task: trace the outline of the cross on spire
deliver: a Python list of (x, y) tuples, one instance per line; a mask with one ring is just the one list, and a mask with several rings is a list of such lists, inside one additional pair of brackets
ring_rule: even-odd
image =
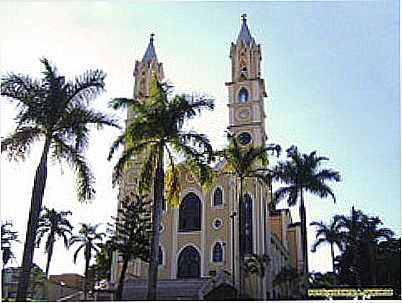
[(142, 61), (143, 62), (148, 63), (152, 61), (153, 60), (157, 61), (157, 58), (155, 50), (153, 43), (155, 34), (153, 33), (151, 33), (150, 36), (150, 40), (147, 48), (143, 58)]
[(244, 12), (241, 16), (243, 23), (246, 23), (247, 19), (247, 14), (245, 13)]

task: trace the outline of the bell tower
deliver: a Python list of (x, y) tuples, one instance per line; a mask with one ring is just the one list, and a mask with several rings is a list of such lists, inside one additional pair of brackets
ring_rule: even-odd
[[(136, 60), (133, 75), (135, 79), (134, 86), (133, 98), (140, 102), (148, 102), (150, 82), (153, 74), (156, 73), (157, 78), (160, 82), (164, 77), (163, 64), (158, 62), (154, 44), (154, 34), (151, 34), (149, 42), (143, 57), (141, 61)], [(138, 183), (139, 177), (145, 156), (144, 154), (140, 154), (132, 161), (125, 171), (123, 175), (122, 181), (119, 186), (118, 203), (118, 208), (120, 208), (120, 203), (125, 196), (131, 192), (138, 192)], [(138, 277), (146, 272), (145, 268), (141, 261), (137, 260), (130, 261), (127, 271), (128, 270), (129, 275)], [(111, 274), (111, 279), (112, 283), (117, 283), (122, 264), (120, 263), (119, 258), (115, 252), (113, 259), (113, 264)], [(128, 108), (127, 112), (126, 127), (134, 117), (136, 113), (130, 108)]]
[(149, 85), (151, 78), (153, 72), (156, 72), (158, 80), (161, 81), (164, 77), (163, 67), (162, 63), (159, 63), (157, 57), (154, 45), (154, 36), (153, 32), (150, 36), (150, 40), (144, 55), (141, 61), (136, 60), (133, 75), (135, 77), (134, 94), (134, 98), (141, 100), (145, 100), (148, 96), (149, 92)]
[(261, 69), (260, 65), (261, 59), (261, 49), (259, 44), (257, 44), (251, 34), (247, 24), (246, 14), (243, 14), (241, 28), (237, 38), (236, 43), (232, 43), (230, 48), (231, 70), (232, 81), (227, 83), (229, 98), (229, 123), (228, 130), (239, 138), (240, 143), (244, 145), (250, 144), (265, 145), (267, 138), (265, 131), (265, 124), (264, 99), (267, 95), (265, 88), (264, 80), (261, 77)]
[[(163, 64), (159, 63), (157, 57), (154, 45), (154, 35), (152, 32), (148, 45), (141, 61), (136, 60), (133, 75), (135, 79), (133, 96), (136, 101), (143, 102), (147, 102), (147, 98), (149, 97), (149, 85), (154, 72), (160, 82), (164, 77)], [(122, 191), (124, 194), (136, 189), (139, 175), (144, 159), (144, 155), (139, 155), (132, 163), (125, 174), (122, 187)], [(135, 114), (131, 108), (128, 108), (127, 117), (127, 123), (128, 125)]]

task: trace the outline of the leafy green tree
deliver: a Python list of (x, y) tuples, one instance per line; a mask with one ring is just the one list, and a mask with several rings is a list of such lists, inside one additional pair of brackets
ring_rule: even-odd
[(310, 287), (313, 288), (330, 288), (334, 286), (335, 284), (336, 279), (336, 275), (332, 272), (320, 273), (322, 272), (314, 272), (310, 273)]
[(382, 241), (378, 243), (377, 250), (377, 265), (376, 280), (379, 285), (385, 286), (390, 286), (394, 290), (394, 294), (395, 300), (401, 293), (401, 239), (399, 238), (397, 239), (393, 238), (388, 240)]
[(149, 269), (147, 300), (156, 300), (156, 293), (158, 270), (159, 230), (161, 219), (161, 210), (164, 199), (165, 173), (164, 175), (165, 157), (167, 155), (169, 165), (173, 171), (167, 201), (173, 204), (178, 200), (180, 186), (173, 156), (174, 151), (182, 155), (192, 167), (196, 166), (201, 168), (197, 171), (202, 183), (207, 177), (206, 163), (212, 154), (212, 148), (206, 136), (193, 132), (183, 131), (183, 124), (188, 120), (197, 116), (203, 109), (213, 109), (213, 102), (205, 97), (191, 98), (185, 95), (179, 95), (169, 98), (169, 90), (167, 86), (160, 83), (154, 71), (150, 84), (150, 91), (147, 101), (120, 98), (112, 100), (112, 105), (115, 109), (127, 107), (134, 112), (134, 118), (128, 124), (124, 133), (118, 137), (112, 146), (109, 155), (109, 160), (118, 147), (122, 145), (126, 147), (114, 168), (113, 180), (115, 184), (119, 181), (126, 167), (135, 159), (143, 161), (140, 177), (139, 187), (142, 192), (150, 192), (153, 185), (151, 253)]
[(244, 261), (244, 270), (247, 276), (248, 275), (254, 274), (261, 278), (265, 277), (266, 270), (265, 270), (270, 261), (268, 255), (263, 255), (251, 254), (251, 255), (247, 257)]
[(37, 246), (39, 246), (43, 238), (47, 233), (47, 237), (45, 247), (45, 251), (47, 254), (47, 261), (46, 265), (45, 276), (48, 277), (49, 273), (50, 266), (51, 260), (53, 255), (54, 245), (58, 238), (62, 238), (65, 246), (68, 250), (69, 238), (72, 234), (73, 227), (66, 217), (72, 214), (71, 211), (61, 211), (59, 212), (54, 209), (49, 209), (46, 207), (43, 208), (43, 213), (39, 219), (38, 225), (37, 240)]
[(94, 178), (83, 154), (88, 145), (90, 125), (94, 125), (101, 129), (104, 125), (117, 126), (114, 120), (104, 114), (91, 109), (89, 105), (104, 89), (105, 73), (100, 70), (88, 71), (73, 81), (66, 80), (46, 58), (41, 58), (44, 67), (43, 76), (39, 81), (27, 75), (9, 73), (1, 79), (1, 96), (2, 96), (17, 104), (18, 113), (16, 117), (17, 126), (14, 133), (1, 140), (1, 152), (6, 152), (11, 159), (19, 160), (25, 158), (33, 143), (40, 140), (44, 140), (41, 158), (35, 174), (32, 192), (31, 203), (22, 263), (23, 271), (20, 277), (17, 294), (17, 301), (25, 301), (27, 292), (37, 232), (37, 225), (40, 214), (47, 176), (47, 162), (50, 151), (53, 159), (61, 161), (65, 160), (77, 173), (78, 186), (77, 193), (80, 201), (93, 198), (95, 192), (94, 187)]
[[(347, 250), (340, 260), (340, 266), (342, 269), (342, 275), (344, 280), (351, 282), (351, 280), (348, 276), (355, 276), (354, 281), (359, 287), (361, 283), (368, 285), (376, 285), (377, 283), (376, 279), (377, 275), (376, 263), (378, 246), (381, 241), (390, 240), (394, 235), (393, 231), (388, 228), (379, 227), (383, 224), (379, 217), (375, 216), (368, 216), (360, 211), (355, 211), (353, 207), (351, 216), (338, 215), (336, 219), (340, 222), (340, 226), (344, 228), (347, 234), (346, 239), (346, 246)], [(346, 267), (348, 263), (352, 271)]]
[(360, 237), (361, 222), (365, 215), (359, 210), (356, 211), (354, 207), (352, 207), (350, 216), (340, 215), (334, 216), (334, 220), (338, 221), (342, 229), (346, 231), (344, 234), (344, 250), (341, 256), (339, 256), (334, 260), (337, 262), (336, 267), (338, 268), (339, 274), (338, 274), (340, 281), (350, 284), (354, 285), (361, 286), (360, 270), (358, 264), (360, 257), (359, 237)]
[[(244, 264), (243, 245), (242, 240), (244, 231), (242, 229), (243, 223), (242, 204), (244, 197), (244, 185), (246, 181), (251, 178), (256, 178), (262, 180), (270, 185), (271, 183), (271, 175), (268, 169), (268, 152), (276, 152), (278, 156), (280, 151), (280, 146), (278, 145), (271, 144), (267, 146), (241, 145), (235, 135), (228, 133), (229, 146), (224, 149), (215, 153), (216, 157), (225, 163), (223, 167), (223, 173), (232, 175), (236, 177), (240, 185), (238, 202), (239, 216), (239, 240), (240, 256), (239, 260), (240, 264)], [(243, 266), (240, 266), (239, 278), (240, 284), (240, 297), (244, 296), (243, 281)]]
[(340, 251), (343, 247), (343, 241), (345, 236), (343, 232), (341, 231), (341, 227), (338, 221), (334, 217), (328, 225), (321, 221), (319, 222), (315, 221), (309, 224), (316, 227), (316, 240), (313, 244), (312, 248), (312, 252), (316, 252), (317, 248), (326, 242), (330, 245), (331, 253), (331, 257), (333, 273), (335, 273), (335, 257), (334, 246), (336, 245)]
[(44, 272), (39, 266), (34, 263), (32, 267), (30, 275), (30, 279), (32, 298), (36, 298), (44, 299), (45, 295), (45, 288), (46, 290), (48, 280)]
[(332, 190), (326, 182), (331, 181), (341, 181), (340, 173), (331, 169), (320, 169), (321, 162), (329, 160), (327, 157), (317, 156), (315, 151), (309, 154), (301, 154), (298, 150), (296, 146), (291, 146), (287, 151), (288, 160), (279, 162), (274, 170), (274, 179), (286, 185), (276, 190), (273, 196), (274, 203), (276, 203), (288, 196), (287, 203), (289, 207), (296, 205), (299, 201), (299, 212), (302, 228), (301, 233), (303, 241), (302, 245), (303, 251), (303, 257), (305, 264), (304, 272), (305, 278), (307, 278), (308, 270), (307, 243), (306, 210), (304, 200), (304, 193), (308, 192), (325, 199), (329, 194), (335, 203), (336, 199)]
[(8, 262), (14, 258), (15, 258), (11, 248), (13, 242), (20, 242), (18, 239), (18, 232), (12, 230), (12, 223), (10, 222), (6, 222), (1, 224), (1, 247), (2, 253), (3, 269), (7, 264)]
[(95, 256), (95, 263), (93, 266), (95, 270), (97, 278), (97, 279), (101, 280), (103, 279), (110, 280), (111, 269), (112, 263), (113, 252), (115, 249), (111, 240), (110, 238), (103, 243), (100, 244), (100, 251)]
[(122, 258), (123, 262), (116, 293), (116, 300), (120, 301), (122, 299), (125, 276), (129, 261), (135, 259), (140, 259), (144, 261), (149, 261), (150, 253), (150, 243), (149, 238), (152, 227), (151, 222), (151, 215), (149, 209), (150, 202), (145, 200), (146, 197), (132, 194), (121, 201), (121, 205), (118, 211), (118, 216), (114, 218), (114, 227), (113, 236), (111, 239), (112, 245), (117, 251)]
[(81, 223), (81, 228), (78, 235), (75, 235), (70, 238), (69, 245), (71, 246), (77, 243), (79, 245), (74, 254), (74, 263), (76, 263), (77, 258), (80, 251), (84, 249), (85, 267), (84, 276), (85, 274), (84, 285), (84, 300), (87, 300), (88, 288), (88, 271), (91, 260), (94, 252), (99, 253), (102, 240), (106, 235), (105, 233), (95, 231), (100, 224), (93, 225)]
[(273, 286), (277, 286), (281, 287), (283, 286), (287, 287), (290, 291), (290, 296), (291, 298), (294, 294), (298, 294), (299, 292), (298, 286), (299, 284), (300, 275), (297, 271), (297, 270), (292, 267), (288, 266), (282, 268), (281, 269), (276, 275), (273, 280)]

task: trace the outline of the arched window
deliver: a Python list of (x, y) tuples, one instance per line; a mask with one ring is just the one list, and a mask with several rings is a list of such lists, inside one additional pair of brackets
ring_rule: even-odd
[(244, 56), (246, 55), (242, 54), (243, 59), (242, 57), (240, 63), (240, 80), (248, 79), (246, 78), (248, 77), (247, 70), (247, 66)]
[(188, 231), (201, 231), (201, 201), (197, 195), (193, 193), (190, 193), (185, 196), (180, 205), (179, 212), (179, 231), (185, 232)]
[(212, 256), (212, 261), (215, 262), (223, 262), (223, 248), (221, 243), (217, 241), (213, 247)]
[(247, 89), (243, 87), (243, 88), (240, 89), (238, 98), (239, 102), (240, 103), (244, 103), (248, 101), (249, 95)]
[(247, 194), (244, 194), (242, 203), (241, 208), (241, 217), (242, 221), (241, 234), (242, 241), (241, 242), (241, 249), (244, 255), (245, 254), (252, 254), (253, 246), (253, 237), (252, 228), (253, 230), (252, 221), (252, 200), (249, 194), (245, 193)]
[(219, 187), (217, 187), (214, 192), (213, 197), (213, 206), (222, 206), (223, 202), (223, 193), (221, 188)]
[(158, 257), (158, 265), (163, 265), (163, 251), (161, 247), (162, 246), (159, 246)]
[(188, 246), (182, 250), (180, 254), (178, 259), (178, 263), (177, 278), (200, 278), (200, 260), (201, 260), (200, 256), (198, 252), (195, 248), (191, 246)]

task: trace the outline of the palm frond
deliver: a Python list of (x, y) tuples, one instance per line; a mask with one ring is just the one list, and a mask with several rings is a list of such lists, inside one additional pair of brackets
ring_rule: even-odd
[(145, 157), (143, 164), (142, 163), (139, 179), (139, 185), (140, 193), (146, 192), (150, 192), (151, 191), (151, 187), (153, 183), (153, 177), (156, 169), (158, 157), (158, 148), (159, 150), (158, 144), (155, 144), (148, 146), (147, 153), (148, 154), (143, 156)]
[(117, 149), (122, 145), (124, 145), (125, 141), (125, 133), (124, 133), (120, 135), (119, 135), (114, 142), (113, 142), (111, 147), (110, 148), (107, 160), (110, 161), (112, 158)]
[(84, 248), (86, 245), (86, 243), (82, 243), (77, 249), (74, 254), (73, 257), (74, 262), (75, 264), (78, 256), (78, 255), (82, 248)]
[(114, 187), (121, 179), (125, 168), (126, 169), (130, 163), (130, 161), (134, 161), (137, 158), (143, 153), (148, 146), (153, 145), (157, 142), (152, 140), (148, 140), (146, 141), (138, 142), (135, 144), (131, 144), (126, 148), (128, 149), (124, 150), (113, 169), (112, 182)]
[(131, 106), (132, 106), (138, 102), (134, 99), (128, 98), (115, 98), (108, 102), (109, 107), (110, 107), (115, 110), (117, 110), (123, 108), (128, 108)]
[(316, 252), (317, 248), (321, 245), (325, 243), (327, 241), (323, 238), (320, 238), (318, 239), (313, 243), (311, 251), (314, 252)]
[(66, 89), (66, 105), (71, 104), (75, 105), (84, 103), (87, 104), (91, 101), (98, 97), (104, 90), (105, 84), (104, 80), (107, 75), (101, 70), (89, 70), (85, 72), (81, 75), (75, 78), (75, 84), (70, 83)]
[(44, 134), (40, 128), (32, 127), (21, 127), (16, 129), (15, 133), (12, 134), (2, 139), (1, 144), (1, 152), (7, 152), (9, 159), (18, 161), (19, 159), (24, 160), (29, 153), (32, 142), (39, 140), (41, 135)]
[(331, 169), (323, 169), (321, 170), (315, 174), (315, 178), (316, 178), (324, 182), (325, 181), (334, 181), (338, 182), (342, 180), (341, 179), (340, 173)]
[(55, 153), (54, 155), (56, 158), (66, 160), (68, 164), (74, 168), (77, 174), (77, 194), (79, 201), (89, 200), (93, 199), (95, 194), (94, 183), (94, 177), (87, 163), (85, 158), (73, 147), (65, 144), (58, 136), (54, 136), (53, 139), (55, 143)]
[(0, 91), (1, 95), (8, 98), (11, 102), (18, 101), (17, 105), (20, 109), (19, 116), (28, 108), (35, 108), (40, 104), (40, 100), (39, 96), (43, 95), (44, 93), (38, 81), (34, 80), (30, 76), (19, 74), (9, 73), (1, 79)]

